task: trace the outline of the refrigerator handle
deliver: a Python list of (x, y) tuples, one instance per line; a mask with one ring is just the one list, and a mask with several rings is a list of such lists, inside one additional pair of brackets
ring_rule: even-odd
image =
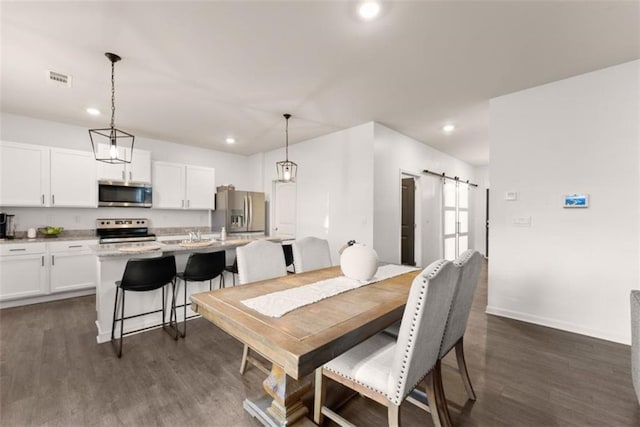
[(252, 197), (249, 193), (247, 196), (249, 204), (249, 212), (248, 227), (248, 231), (250, 231), (252, 227), (253, 212), (252, 205), (253, 204)]
[(244, 196), (244, 222), (242, 225), (243, 229), (244, 227), (245, 229), (248, 222), (248, 197), (246, 193)]

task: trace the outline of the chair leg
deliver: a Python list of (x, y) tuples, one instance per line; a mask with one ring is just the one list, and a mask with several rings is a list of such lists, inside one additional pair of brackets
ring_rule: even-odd
[(111, 341), (113, 341), (115, 336), (115, 326), (117, 317), (117, 313), (119, 297), (119, 287), (120, 286), (116, 287), (116, 293), (114, 301), (114, 306), (112, 322), (111, 337)]
[(434, 426), (436, 427), (440, 427), (443, 425), (440, 416), (441, 411), (439, 407), (438, 397), (436, 396), (436, 392), (435, 377), (433, 369), (425, 378), (426, 390), (427, 397)]
[(438, 403), (438, 408), (433, 408), (440, 411), (439, 415), (444, 425), (449, 426), (453, 425), (448, 408), (446, 397), (444, 390), (442, 378), (442, 369), (441, 360), (438, 360), (434, 368), (434, 382), (436, 398)]
[(125, 291), (126, 290), (122, 289), (122, 295), (121, 318), (120, 323), (121, 321), (120, 340), (119, 345), (118, 358), (121, 358), (122, 354), (123, 346), (123, 334), (124, 324), (125, 302)]
[[(124, 319), (124, 290), (122, 290), (122, 314), (120, 319), (117, 318), (118, 306), (120, 302), (120, 298), (119, 287), (116, 287), (116, 293), (114, 303), (114, 308), (112, 324), (111, 335), (111, 342), (115, 352), (119, 359), (122, 355), (122, 331)], [(116, 348), (115, 337), (115, 329), (117, 321), (121, 321), (121, 325), (120, 342), (118, 343), (119, 349)]]
[(315, 423), (320, 426), (324, 420), (324, 416), (322, 413), (322, 408), (324, 404), (326, 396), (326, 383), (323, 378), (323, 373), (322, 375), (323, 368), (322, 367), (315, 369), (315, 382), (314, 405), (314, 413), (313, 415)]
[[(171, 282), (171, 294), (170, 315), (168, 325), (166, 328), (166, 307), (167, 303), (166, 300), (169, 296), (167, 292), (165, 295), (165, 286), (162, 287), (162, 327), (164, 331), (171, 335), (174, 340), (178, 340), (179, 336), (179, 332), (177, 322), (177, 317), (175, 301), (176, 299), (176, 283), (175, 279)], [(175, 333), (170, 332), (172, 329)]]
[(464, 355), (463, 338), (461, 338), (455, 346), (457, 363), (459, 372), (465, 388), (467, 395), (470, 400), (474, 401), (476, 400), (476, 396), (471, 383), (468, 372)]
[(244, 346), (240, 370), (241, 375), (245, 375), (244, 374), (246, 370), (248, 356), (249, 350), (249, 346), (245, 344)]
[(388, 411), (388, 423), (389, 427), (399, 427), (400, 425), (400, 406), (398, 405), (393, 404), (389, 402)]
[(183, 279), (184, 285), (184, 293), (183, 320), (183, 329), (182, 333), (180, 333), (181, 337), (184, 338), (186, 337), (187, 319), (187, 281)]

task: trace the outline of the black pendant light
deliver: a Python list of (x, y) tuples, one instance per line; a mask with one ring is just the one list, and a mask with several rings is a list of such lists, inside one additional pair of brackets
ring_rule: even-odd
[(121, 56), (108, 52), (104, 54), (111, 62), (111, 119), (110, 128), (100, 129), (90, 129), (89, 132), (95, 159), (102, 162), (114, 164), (131, 163), (135, 136), (116, 128), (114, 124), (115, 110), (115, 93), (114, 64), (121, 60)]
[(295, 182), (297, 173), (297, 164), (288, 160), (288, 124), (291, 114), (285, 114), (283, 115), (286, 120), (286, 126), (285, 130), (286, 136), (285, 157), (285, 161), (281, 161), (276, 163), (277, 172), (278, 176), (278, 181), (285, 182)]

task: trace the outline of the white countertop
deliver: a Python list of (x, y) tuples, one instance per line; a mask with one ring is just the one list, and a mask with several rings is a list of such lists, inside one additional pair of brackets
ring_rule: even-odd
[(245, 245), (255, 240), (267, 240), (279, 242), (284, 239), (278, 236), (252, 235), (244, 235), (242, 236), (230, 236), (225, 241), (215, 240), (210, 240), (210, 244), (205, 246), (192, 246), (188, 244), (181, 245), (179, 242), (166, 242), (158, 241), (129, 243), (107, 244), (95, 245), (90, 247), (98, 257), (106, 257), (129, 256), (139, 254), (192, 252), (199, 251), (204, 252), (219, 251), (234, 248)]

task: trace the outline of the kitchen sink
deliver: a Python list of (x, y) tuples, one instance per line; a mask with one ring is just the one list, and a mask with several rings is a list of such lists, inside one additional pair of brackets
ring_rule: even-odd
[(182, 243), (183, 241), (187, 241), (189, 240), (181, 239), (177, 239), (175, 240), (165, 240), (159, 241), (159, 243), (171, 245), (178, 244)]
[(205, 247), (213, 245), (218, 242), (213, 239), (206, 239), (198, 241), (191, 241), (187, 239), (176, 239), (175, 240), (171, 240), (159, 241), (161, 243), (169, 245), (178, 245), (184, 247)]

